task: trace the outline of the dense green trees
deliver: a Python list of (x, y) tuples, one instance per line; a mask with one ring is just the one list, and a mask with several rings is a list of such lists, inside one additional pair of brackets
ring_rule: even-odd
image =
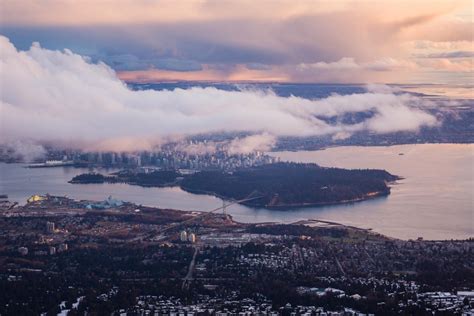
[(262, 207), (282, 207), (327, 204), (361, 200), (373, 196), (389, 194), (390, 190), (386, 182), (397, 180), (396, 177), (383, 170), (351, 170), (336, 168), (323, 168), (313, 164), (280, 163), (239, 170), (231, 174), (217, 171), (203, 171), (182, 179), (181, 188), (196, 193), (212, 193), (225, 198), (241, 200), (251, 195), (263, 196), (261, 198), (246, 202), (247, 205)]
[(398, 178), (383, 170), (352, 170), (337, 168), (324, 168), (314, 164), (278, 163), (243, 169), (230, 173), (219, 171), (203, 171), (190, 175), (183, 176), (175, 171), (166, 170), (147, 173), (121, 172), (114, 176), (105, 176), (94, 173), (78, 175), (72, 179), (70, 183), (87, 183), (120, 182), (143, 186), (158, 186), (156, 187), (179, 185), (186, 191), (199, 194), (213, 194), (228, 199), (240, 200), (252, 196), (260, 196), (260, 198), (245, 202), (244, 204), (257, 207), (280, 208), (299, 206), (321, 205), (357, 201), (376, 196), (387, 195), (391, 192), (386, 182), (394, 181)]

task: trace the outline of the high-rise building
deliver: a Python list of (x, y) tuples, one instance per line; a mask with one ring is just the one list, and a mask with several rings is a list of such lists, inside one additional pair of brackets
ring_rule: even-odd
[(181, 231), (180, 235), (180, 239), (182, 242), (186, 242), (188, 239), (187, 233), (184, 229), (183, 231)]
[(46, 231), (49, 233), (54, 233), (55, 231), (55, 223), (53, 222), (48, 222), (50, 221), (46, 222)]
[(60, 244), (58, 248), (58, 252), (63, 252), (68, 250), (68, 245), (65, 243), (61, 243), (63, 244)]
[(52, 255), (56, 254), (56, 247), (52, 246), (50, 247), (49, 248), (49, 254)]
[(194, 233), (190, 233), (188, 237), (188, 241), (192, 243), (195, 243), (196, 239), (196, 235)]

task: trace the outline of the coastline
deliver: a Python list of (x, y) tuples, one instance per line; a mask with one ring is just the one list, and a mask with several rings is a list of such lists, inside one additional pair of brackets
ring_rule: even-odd
[[(91, 215), (119, 216), (133, 216), (145, 219), (149, 217), (152, 223), (152, 216), (164, 216), (170, 220), (173, 219), (179, 220), (165, 229), (175, 229), (183, 225), (193, 222), (200, 223), (207, 222), (211, 223), (216, 220), (220, 221), (224, 220), (223, 225), (227, 227), (242, 228), (249, 229), (258, 227), (279, 226), (295, 227), (296, 226), (307, 226), (316, 229), (324, 230), (331, 229), (341, 229), (347, 231), (357, 231), (377, 238), (397, 240), (398, 238), (391, 237), (374, 231), (370, 229), (347, 225), (341, 223), (316, 219), (310, 219), (302, 220), (290, 223), (272, 222), (260, 222), (256, 223), (240, 222), (234, 219), (232, 215), (219, 213), (221, 207), (208, 211), (197, 210), (193, 211), (146, 206), (126, 201), (115, 201), (120, 203), (115, 205), (111, 204), (107, 205), (106, 201), (90, 200), (77, 200), (69, 197), (46, 195), (39, 199), (22, 205), (18, 205), (8, 201), (0, 202), (0, 217), (16, 217), (20, 218), (29, 217), (43, 217), (48, 218), (53, 217), (78, 215), (82, 216)], [(325, 224), (323, 225), (311, 225), (315, 223)], [(97, 205), (97, 207), (89, 207), (92, 205)]]
[[(249, 202), (243, 202), (238, 204), (244, 205), (251, 208), (258, 209), (263, 208), (269, 210), (278, 210), (282, 211), (286, 209), (295, 208), (321, 207), (335, 205), (340, 205), (356, 203), (387, 196), (390, 195), (390, 190), (387, 192), (382, 192), (382, 191), (371, 194), (364, 197), (350, 200), (346, 200), (334, 202), (307, 203), (299, 203), (279, 205), (256, 205)], [(184, 187), (180, 186), (181, 189), (189, 193), (201, 195), (209, 195), (228, 201), (233, 201), (226, 197), (213, 192), (196, 190), (189, 189)], [(390, 183), (391, 185), (395, 183)]]
[[(353, 199), (330, 202), (308, 203), (298, 203), (274, 205), (261, 205), (249, 202), (240, 202), (239, 204), (255, 209), (261, 209), (285, 211), (293, 211), (290, 209), (300, 209), (314, 207), (345, 205), (362, 202), (379, 198), (383, 198), (388, 196), (391, 194), (389, 186), (389, 191), (380, 191), (368, 193), (364, 197)], [(200, 190), (192, 189), (179, 185), (179, 183), (175, 183), (164, 185), (144, 185), (133, 182), (119, 181), (106, 181), (98, 183), (93, 182), (73, 181), (72, 180), (67, 183), (85, 185), (92, 184), (103, 184), (101, 183), (115, 184), (119, 183), (146, 188), (157, 188), (178, 187), (182, 190), (189, 193), (199, 195), (206, 195), (215, 197), (225, 201), (233, 201), (233, 199), (223, 196), (211, 191)], [(389, 182), (390, 186), (395, 185), (398, 181), (404, 179), (401, 177), (397, 177), (399, 179)]]
[[(419, 238), (403, 238), (391, 236), (380, 232), (373, 228), (366, 228), (340, 222), (316, 218), (308, 218), (286, 223), (274, 221), (262, 222), (244, 222), (235, 220), (232, 214), (220, 214), (221, 207), (216, 208), (208, 211), (198, 210), (183, 210), (171, 208), (164, 208), (139, 204), (133, 202), (123, 201), (120, 206), (112, 206), (100, 209), (94, 208), (88, 208), (85, 206), (95, 204), (99, 205), (105, 201), (93, 200), (79, 200), (68, 197), (50, 195), (39, 201), (28, 203), (21, 205), (7, 201), (14, 206), (10, 207), (4, 202), (0, 203), (0, 217), (39, 217), (70, 216), (74, 214), (78, 214), (82, 216), (88, 214), (94, 215), (127, 216), (137, 216), (146, 218), (147, 214), (160, 214), (172, 218), (180, 218), (185, 217), (185, 221), (178, 221), (176, 225), (169, 228), (176, 228), (183, 224), (193, 221), (198, 221), (209, 220), (213, 222), (212, 217), (220, 221), (224, 219), (225, 226), (244, 228), (274, 226), (297, 226), (301, 225), (318, 229), (330, 229), (334, 228), (358, 232), (371, 236), (388, 240), (398, 241), (421, 241), (432, 242), (463, 241), (472, 241), (474, 236), (463, 238), (447, 238), (441, 239)], [(47, 202), (57, 200), (64, 201), (59, 204), (56, 202)], [(43, 203), (49, 205), (46, 209)], [(66, 206), (69, 202), (72, 206)]]
[[(287, 223), (305, 219), (318, 218), (366, 228), (371, 228), (388, 236), (393, 236), (404, 240), (422, 237), (428, 240), (464, 239), (474, 236), (470, 222), (472, 211), (471, 193), (468, 189), (473, 185), (472, 175), (468, 172), (472, 161), (474, 144), (418, 144), (410, 145), (371, 147), (343, 147), (310, 153), (293, 154), (287, 158), (297, 157), (325, 165), (326, 161), (344, 168), (364, 168), (369, 165), (385, 169), (404, 178), (391, 186), (391, 195), (387, 198), (370, 199), (359, 203), (348, 203), (340, 205), (301, 208), (290, 211), (260, 209), (238, 204), (229, 208), (228, 213), (241, 222), (272, 222)], [(75, 175), (88, 172), (87, 168), (79, 169), (71, 167), (39, 169), (25, 169), (22, 164), (0, 164), (2, 172), (3, 193), (8, 194), (10, 200), (24, 204), (27, 198), (34, 194), (51, 194), (91, 200), (101, 200), (111, 195), (115, 198), (149, 206), (187, 210), (209, 210), (223, 203), (214, 196), (191, 194), (177, 187), (169, 188), (149, 188), (119, 184), (104, 184), (85, 186), (77, 186), (66, 184)], [(111, 169), (99, 168), (94, 171), (107, 173)], [(397, 156), (400, 151), (406, 152), (404, 156)]]

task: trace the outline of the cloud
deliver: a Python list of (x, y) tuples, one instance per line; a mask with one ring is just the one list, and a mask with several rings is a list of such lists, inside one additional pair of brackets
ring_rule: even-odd
[(153, 66), (160, 69), (175, 71), (199, 71), (203, 69), (201, 64), (191, 60), (187, 60), (171, 58), (168, 58), (164, 59), (159, 59), (153, 62)]
[(251, 70), (268, 70), (272, 68), (268, 65), (259, 63), (249, 63), (245, 65), (247, 66), (246, 67)]
[[(122, 6), (115, 7), (100, 1), (88, 1), (83, 4), (72, 2), (51, 1), (32, 10), (34, 5), (27, 1), (9, 1), (3, 10), (19, 11), (23, 14), (3, 14), (7, 19), (2, 29), (5, 34), (11, 34), (15, 39), (22, 38), (32, 41), (40, 37), (48, 39), (48, 44), (56, 48), (64, 47), (65, 43), (97, 49), (97, 54), (128, 54), (132, 49), (139, 58), (169, 58), (193, 60), (199, 63), (264, 64), (312, 63), (318, 61), (333, 62), (348, 55), (362, 61), (381, 56), (400, 57), (400, 35), (405, 40), (425, 39), (424, 33), (414, 37), (411, 31), (432, 24), (432, 18), (447, 12), (447, 5), (438, 4), (428, 7), (414, 5), (403, 10), (393, 5), (384, 4), (378, 7), (382, 12), (376, 12), (367, 5), (351, 6), (350, 2), (333, 10), (320, 10), (328, 1), (308, 3), (306, 11), (291, 1), (253, 3), (249, 1), (242, 3), (229, 1), (222, 5), (215, 2), (198, 5), (194, 2), (183, 4), (188, 9), (180, 11), (180, 5), (173, 6), (153, 1), (141, 1), (137, 4), (132, 1), (122, 1)], [(466, 31), (472, 25), (464, 22)], [(354, 40), (347, 39), (347, 34), (354, 36)], [(106, 11), (111, 15), (96, 14)], [(165, 14), (169, 8), (174, 14)], [(430, 38), (436, 39), (434, 34), (428, 34)], [(452, 34), (457, 40), (459, 34)], [(97, 25), (96, 21), (106, 21)], [(460, 23), (452, 23), (454, 28)], [(137, 15), (135, 21), (130, 17)], [(21, 28), (15, 25), (20, 22)], [(76, 13), (84, 11), (82, 15)], [(74, 14), (75, 18), (68, 16)]]
[(423, 55), (419, 55), (415, 57), (424, 58), (473, 58), (474, 56), (474, 51), (449, 51), (448, 52), (444, 52), (432, 53)]
[(169, 58), (140, 58), (132, 54), (119, 54), (117, 55), (94, 56), (93, 60), (98, 60), (102, 59), (105, 63), (115, 70), (120, 71), (145, 70), (156, 68), (158, 69), (182, 72), (191, 71), (198, 71), (202, 70), (202, 65), (199, 63), (192, 60)]
[(32, 162), (38, 159), (45, 157), (47, 152), (43, 146), (39, 144), (34, 143), (30, 141), (24, 141), (17, 140), (5, 143), (0, 147), (0, 155), (2, 156), (4, 155), (8, 157), (14, 158), (15, 160), (19, 160), (27, 162)]
[(345, 57), (335, 62), (320, 62), (309, 64), (303, 63), (299, 65), (299, 70), (309, 70), (313, 69), (318, 70), (346, 71), (360, 70), (379, 71), (390, 71), (398, 69), (407, 69), (416, 67), (415, 63), (405, 60), (399, 60), (392, 58), (386, 58), (380, 59), (373, 61), (360, 63), (356, 62), (354, 58), (350, 57)]
[(452, 73), (458, 76), (462, 73), (472, 73), (473, 67), (473, 52), (461, 51), (456, 52), (442, 53), (420, 54), (415, 58), (405, 59), (383, 58), (377, 60), (365, 62), (358, 62), (353, 58), (345, 57), (335, 62), (320, 62), (309, 64), (300, 64), (294, 77), (310, 77), (317, 74), (324, 78), (330, 78), (334, 81), (339, 82), (347, 82), (351, 77), (366, 78), (373, 78), (373, 74), (379, 72), (383, 72), (386, 78), (397, 73), (406, 73), (414, 75), (421, 73)]
[(400, 82), (405, 75), (420, 69), (419, 65), (413, 60), (402, 58), (397, 59), (388, 57), (363, 62), (359, 61), (352, 57), (344, 57), (336, 61), (332, 62), (301, 63), (297, 66), (296, 70), (290, 71), (293, 79), (302, 78), (302, 81), (309, 80), (319, 82), (336, 82), (340, 83), (357, 82)]
[(34, 0), (3, 0), (2, 7), (4, 14), (3, 23), (17, 25), (58, 25), (62, 26), (81, 25), (92, 25), (128, 24), (137, 22), (146, 23), (161, 21), (170, 22), (224, 20), (239, 18), (270, 19), (286, 19), (294, 16), (324, 14), (350, 10), (359, 10), (376, 12), (382, 15), (392, 17), (401, 16), (427, 10), (427, 5), (435, 13), (401, 19), (397, 24), (406, 25), (416, 24), (419, 20), (428, 18), (436, 13), (448, 11), (460, 6), (470, 8), (469, 0), (437, 1), (417, 0), (411, 1), (409, 5), (404, 5), (396, 0), (373, 1), (360, 0), (355, 7), (353, 0), (323, 1), (290, 1), (286, 0), (272, 1), (233, 0), (225, 1), (208, 0), (179, 2), (163, 0), (84, 0), (80, 1), (54, 0), (44, 0), (39, 3)]
[(276, 143), (277, 139), (275, 136), (265, 132), (246, 136), (239, 136), (219, 141), (214, 141), (208, 140), (204, 141), (200, 141), (185, 139), (176, 139), (170, 144), (174, 151), (185, 153), (189, 155), (201, 155), (209, 153), (214, 153), (218, 151), (224, 151), (232, 155), (237, 154), (246, 154), (258, 151), (264, 152), (272, 149)]
[(336, 70), (345, 70), (360, 69), (361, 67), (362, 66), (355, 62), (355, 58), (345, 57), (335, 62), (319, 62), (311, 64), (309, 64), (303, 63), (299, 65), (300, 69), (313, 69)]
[(260, 69), (253, 68), (246, 65), (209, 64), (205, 64), (202, 71), (185, 71), (187, 72), (155, 69), (139, 71), (124, 71), (118, 72), (118, 77), (127, 82), (140, 83), (145, 83), (167, 81), (208, 81), (237, 82), (284, 82), (289, 80), (288, 75), (281, 71), (278, 67), (272, 68), (269, 66), (264, 69), (261, 66)]
[(136, 56), (132, 54), (117, 54), (119, 55), (104, 56), (105, 63), (114, 69), (118, 71), (131, 70), (145, 70), (151, 68), (152, 64), (150, 62), (140, 59)]
[[(256, 1), (245, 0), (217, 1), (211, 0), (178, 2), (155, 0), (85, 0), (81, 1), (43, 0), (40, 5), (34, 0), (5, 0), (2, 4), (2, 18), (0, 24), (3, 34), (10, 37), (17, 47), (27, 49), (32, 41), (41, 40), (42, 45), (50, 49), (62, 49), (66, 47), (79, 54), (89, 56), (94, 60), (101, 60), (120, 73), (120, 77), (131, 81), (196, 80), (201, 77), (205, 80), (330, 82), (379, 82), (402, 83), (412, 80), (414, 75), (406, 60), (416, 54), (407, 42), (468, 42), (472, 45), (472, 19), (456, 18), (469, 15), (472, 5), (468, 0), (444, 1), (413, 0), (406, 6), (394, 0), (378, 1), (359, 1), (355, 6), (352, 0), (332, 1)], [(328, 66), (324, 71), (301, 71), (300, 64)], [(340, 74), (345, 68), (355, 70), (349, 75)], [(404, 60), (407, 64), (399, 65)]]
[(457, 58), (453, 59), (445, 58), (435, 58), (433, 59), (423, 59), (419, 61), (419, 64), (428, 69), (431, 69), (435, 71), (441, 71), (456, 72), (473, 73), (473, 58)]
[(439, 41), (419, 40), (414, 41), (409, 41), (404, 44), (407, 48), (409, 50), (433, 51), (446, 50), (450, 51), (455, 50), (472, 50), (473, 44), (472, 40), (452, 41)]
[[(247, 90), (227, 91), (214, 88), (200, 88), (165, 90), (131, 90), (119, 79), (114, 71), (104, 63), (94, 63), (89, 59), (73, 53), (69, 50), (57, 51), (45, 49), (35, 42), (28, 51), (18, 51), (6, 37), (0, 37), (1, 64), (0, 71), (1, 101), (0, 105), (1, 121), (0, 141), (4, 143), (14, 141), (28, 141), (34, 143), (52, 143), (71, 148), (88, 148), (127, 151), (153, 148), (170, 138), (193, 134), (247, 131), (261, 136), (239, 140), (241, 148), (257, 148), (271, 143), (272, 137), (285, 136), (303, 136), (354, 132), (365, 130), (382, 133), (404, 130), (416, 131), (422, 126), (431, 126), (437, 123), (435, 118), (423, 110), (427, 101), (408, 94), (400, 94), (381, 89), (372, 89), (366, 93), (347, 95), (334, 95), (324, 99), (312, 100), (292, 96), (283, 98), (270, 91)], [(335, 123), (328, 123), (325, 118), (369, 111), (374, 115), (356, 124), (346, 124), (339, 120)]]
[(218, 147), (222, 147), (222, 142), (215, 142), (212, 141), (208, 142), (198, 142), (194, 143), (184, 142), (179, 142), (174, 146), (174, 150), (176, 151), (183, 152), (189, 155), (202, 155), (208, 153), (215, 153), (218, 149)]
[(272, 149), (276, 143), (276, 137), (267, 133), (263, 133), (261, 134), (253, 135), (241, 138), (237, 138), (231, 141), (228, 147), (228, 151), (230, 154), (243, 153), (249, 153), (257, 151), (263, 152), (268, 151)]
[[(472, 19), (458, 17), (469, 16), (473, 4), (468, 0), (439, 1), (417, 0), (402, 4), (395, 0), (376, 1), (362, 0), (355, 5), (353, 0), (325, 1), (293, 1), (289, 0), (269, 1), (234, 0), (226, 1), (205, 0), (180, 2), (163, 0), (84, 0), (80, 1), (52, 0), (35, 1), (31, 0), (3, 0), (0, 28), (19, 47), (26, 50), (31, 42), (40, 40), (43, 46), (52, 49), (70, 48), (74, 52), (103, 61), (120, 72), (141, 71), (123, 76), (138, 81), (149, 80), (195, 80), (199, 72), (205, 79), (220, 80), (285, 80), (313, 82), (345, 81), (356, 82), (405, 82), (413, 77), (409, 72), (387, 75), (400, 69), (392, 64), (413, 55), (404, 43), (417, 41), (446, 42), (462, 41), (472, 43)], [(374, 60), (383, 64), (362, 66), (365, 72), (353, 73), (347, 77), (333, 75), (334, 70), (328, 70), (324, 73), (298, 73), (298, 65), (324, 63), (342, 67), (341, 59), (351, 57), (359, 66)], [(226, 71), (212, 71), (217, 65)], [(383, 77), (378, 71), (387, 72)], [(240, 67), (247, 67), (247, 73)]]

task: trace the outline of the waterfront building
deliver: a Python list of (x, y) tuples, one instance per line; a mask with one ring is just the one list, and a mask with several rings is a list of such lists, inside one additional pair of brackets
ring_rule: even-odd
[(44, 200), (44, 197), (43, 197), (39, 195), (34, 195), (27, 199), (27, 202), (30, 203), (36, 202)]

